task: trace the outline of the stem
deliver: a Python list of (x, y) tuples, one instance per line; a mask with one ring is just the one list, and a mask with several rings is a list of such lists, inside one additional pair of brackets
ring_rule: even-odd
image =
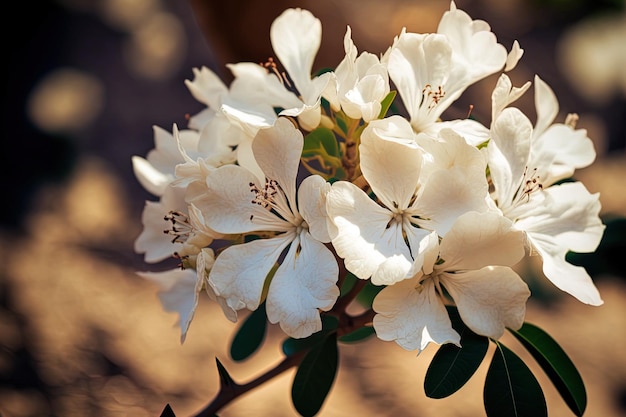
[(203, 409), (197, 413), (194, 417), (212, 417), (225, 406), (238, 397), (279, 375), (290, 368), (299, 364), (304, 357), (307, 351), (304, 350), (287, 357), (273, 368), (247, 383), (243, 384), (238, 384), (233, 381), (229, 384), (221, 384), (219, 392), (209, 404)]

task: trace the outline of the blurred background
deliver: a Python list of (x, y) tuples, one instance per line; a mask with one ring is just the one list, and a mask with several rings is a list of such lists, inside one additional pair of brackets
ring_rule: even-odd
[[(14, 3), (4, 14), (10, 31), (4, 38), (3, 149), (0, 153), (0, 183), (4, 196), (0, 209), (0, 413), (3, 417), (74, 416), (158, 416), (168, 402), (178, 417), (191, 415), (203, 407), (217, 391), (216, 356), (238, 381), (246, 381), (279, 361), (281, 332), (271, 327), (265, 348), (247, 362), (235, 363), (228, 357), (229, 343), (236, 329), (208, 299), (202, 298), (184, 345), (180, 345), (176, 315), (162, 310), (153, 285), (139, 278), (134, 272), (172, 268), (177, 261), (148, 266), (133, 250), (133, 242), (141, 231), (141, 213), (145, 200), (154, 198), (142, 189), (132, 174), (131, 155), (145, 156), (153, 146), (152, 127), (186, 126), (185, 116), (202, 110), (183, 83), (193, 77), (192, 68), (205, 65), (230, 82), (225, 63), (244, 61), (263, 62), (272, 55), (268, 26), (287, 6), (309, 8), (323, 23), (323, 40), (315, 68), (334, 67), (343, 57), (343, 35), (350, 24), (357, 49), (382, 54), (403, 27), (415, 32), (433, 32), (450, 2), (439, 0), (283, 1), (50, 0)], [(599, 155), (593, 165), (575, 173), (591, 192), (601, 192), (602, 214), (609, 227), (597, 254), (571, 258), (591, 271), (606, 304), (600, 307), (587, 306), (554, 290), (543, 278), (536, 279), (537, 264), (520, 265), (535, 295), (529, 301), (527, 320), (541, 326), (559, 342), (580, 370), (588, 391), (587, 416), (622, 416), (626, 411), (626, 275), (624, 266), (626, 230), (621, 220), (626, 214), (626, 17), (623, 0), (458, 0), (455, 4), (475, 18), (485, 19), (508, 50), (516, 38), (526, 51), (519, 65), (510, 75), (517, 86), (538, 74), (553, 88), (560, 102), (560, 122), (571, 111), (580, 114), (578, 127), (587, 129)], [(426, 399), (422, 386), (425, 371), (437, 347), (431, 346), (419, 356), (374, 338), (360, 345), (341, 345), (340, 371), (320, 416), (483, 416), (482, 392), (486, 363), (464, 388), (445, 400)], [(224, 408), (220, 416), (296, 416), (290, 401), (292, 370)], [(473, 103), (475, 116), (488, 118), (493, 77), (469, 89), (452, 111), (464, 112)], [(573, 415), (541, 371), (534, 368), (546, 394), (551, 417)], [(531, 93), (518, 104), (533, 118), (534, 112)], [(528, 360), (515, 341), (505, 336), (504, 342)]]

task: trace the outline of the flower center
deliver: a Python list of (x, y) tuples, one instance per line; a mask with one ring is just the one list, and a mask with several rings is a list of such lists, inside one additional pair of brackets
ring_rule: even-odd
[(537, 191), (543, 191), (543, 186), (537, 173), (537, 168), (530, 170), (526, 166), (524, 172), (520, 186), (513, 200), (513, 205), (516, 206), (529, 202), (531, 197), (531, 194)]
[(422, 91), (422, 100), (420, 104), (420, 107), (427, 104), (427, 108), (430, 112), (445, 96), (445, 91), (442, 85), (437, 86), (439, 87), (433, 88), (430, 84), (426, 84)]
[[(260, 188), (255, 184), (251, 182), (249, 184), (251, 193), (254, 193), (254, 197), (251, 203), (260, 206), (284, 220), (293, 223), (295, 226), (294, 219), (294, 214), (293, 214), (284, 192), (276, 180), (266, 179), (264, 187)], [(250, 219), (251, 221), (255, 215), (251, 215)]]
[(164, 220), (171, 223), (171, 228), (163, 231), (166, 234), (173, 236), (171, 243), (183, 243), (187, 240), (190, 235), (194, 230), (193, 226), (191, 224), (187, 215), (179, 211), (171, 211), (166, 215), (164, 216)]

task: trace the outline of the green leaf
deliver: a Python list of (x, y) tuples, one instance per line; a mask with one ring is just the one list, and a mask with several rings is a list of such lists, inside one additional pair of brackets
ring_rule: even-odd
[(339, 342), (348, 343), (353, 343), (358, 342), (371, 336), (376, 333), (375, 332), (374, 328), (369, 326), (364, 326), (350, 333), (344, 335), (338, 338)]
[(397, 93), (394, 89), (388, 93), (388, 94), (383, 100), (381, 103), (381, 111), (379, 114), (378, 119), (381, 119), (385, 117), (395, 98)]
[(323, 342), (312, 349), (307, 354), (302, 361), (295, 375), (292, 387), (292, 401), (297, 411), (304, 417), (314, 416), (320, 409), (327, 396), (334, 381), (336, 375), (338, 363), (338, 350), (336, 333), (333, 332), (325, 338)]
[(451, 343), (445, 344), (439, 348), (427, 370), (424, 382), (424, 387), (426, 395), (431, 398), (444, 398), (454, 393), (467, 383), (474, 374), (482, 362), (487, 352), (489, 344), (489, 339), (474, 333), (463, 323), (457, 309), (453, 307), (447, 307), (454, 328), (461, 337), (461, 348)]
[(246, 359), (254, 353), (261, 345), (265, 338), (267, 326), (267, 319), (265, 307), (265, 303), (262, 303), (259, 307), (248, 316), (235, 335), (231, 345), (230, 354), (233, 360), (237, 361), (241, 361)]
[(322, 330), (306, 338), (297, 339), (289, 338), (283, 342), (282, 347), (283, 352), (286, 356), (290, 356), (297, 352), (314, 347), (319, 344), (325, 339), (327, 335), (336, 330), (338, 326), (338, 319), (333, 316), (324, 315), (320, 318), (322, 319)]
[(169, 404), (166, 404), (160, 416), (161, 417), (176, 417), (176, 416), (171, 407)]
[(358, 279), (355, 275), (351, 273), (347, 273), (343, 281), (340, 292), (340, 297), (342, 297), (350, 291), (354, 286), (358, 280)]
[(496, 341), (497, 348), (487, 373), (484, 389), (484, 399), (485, 410), (488, 417), (547, 417), (547, 407), (544, 395), (540, 385), (526, 364), (514, 353), (501, 343)]
[(319, 127), (307, 134), (304, 141), (304, 145), (302, 153), (302, 157), (309, 157), (319, 155), (326, 159), (330, 157), (339, 157), (339, 147), (334, 134), (330, 129), (323, 127)]
[(359, 293), (356, 298), (356, 299), (363, 307), (367, 308), (371, 308), (373, 301), (376, 296), (385, 286), (377, 286), (373, 284), (368, 279), (368, 281), (363, 288)]
[(564, 351), (551, 336), (541, 329), (534, 325), (525, 322), (521, 329), (517, 331), (509, 330), (524, 346), (532, 355), (546, 373), (564, 400), (575, 415), (582, 416), (585, 410), (587, 402), (586, 390), (582, 378), (573, 363)]

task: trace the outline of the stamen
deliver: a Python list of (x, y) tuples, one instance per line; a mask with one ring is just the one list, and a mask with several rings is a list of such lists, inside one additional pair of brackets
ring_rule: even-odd
[(520, 188), (520, 192), (518, 196), (518, 203), (522, 202), (524, 198), (526, 198), (526, 202), (530, 201), (530, 197), (533, 192), (543, 190), (543, 185), (539, 182), (539, 178), (537, 174), (537, 167), (530, 171), (530, 175), (529, 177), (528, 167), (525, 168), (522, 180), (522, 184), (523, 188)]
[(250, 191), (255, 193), (255, 196), (251, 203), (259, 205), (267, 209), (272, 209), (274, 204), (274, 199), (279, 191), (279, 187), (278, 183), (274, 180), (266, 179), (266, 183), (264, 189), (259, 189), (255, 184), (251, 182), (249, 183)]
[(579, 118), (578, 114), (574, 113), (571, 113), (566, 116), (565, 124), (573, 129), (575, 129)]
[(288, 74), (284, 71), (280, 71), (276, 63), (272, 57), (269, 57), (267, 61), (259, 64), (263, 67), (269, 72), (271, 72), (275, 74), (283, 85), (290, 91), (294, 93), (299, 96), (298, 92), (290, 80)]
[(166, 215), (164, 216), (164, 220), (171, 222), (171, 228), (163, 231), (166, 234), (173, 236), (172, 243), (184, 243), (190, 235), (194, 230), (193, 226), (189, 223), (189, 217), (185, 214), (181, 212), (177, 211), (171, 211)]
[(428, 106), (428, 110), (432, 109), (438, 104), (440, 100), (444, 98), (446, 93), (443, 89), (443, 86), (440, 85), (434, 90), (430, 84), (426, 84), (422, 91), (422, 105), (425, 101), (429, 100)]
[(182, 270), (184, 270), (186, 269), (184, 263), (188, 260), (189, 256), (190, 255), (185, 255), (181, 256), (178, 252), (174, 252), (172, 256), (174, 256), (172, 257), (181, 261), (176, 265)]

